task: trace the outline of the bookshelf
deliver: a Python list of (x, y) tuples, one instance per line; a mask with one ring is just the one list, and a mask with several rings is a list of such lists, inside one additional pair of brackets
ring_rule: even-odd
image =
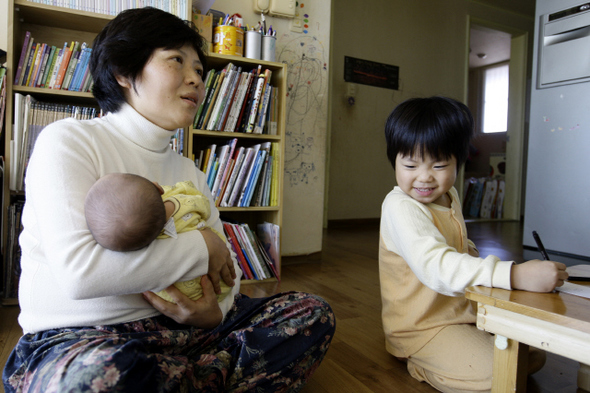
[[(263, 222), (273, 223), (282, 228), (282, 207), (285, 137), (287, 76), (287, 68), (285, 64), (251, 59), (239, 57), (214, 54), (209, 54), (207, 60), (209, 69), (221, 70), (230, 62), (244, 71), (255, 69), (260, 65), (263, 72), (266, 68), (272, 71), (270, 82), (277, 90), (277, 110), (278, 114), (276, 135), (248, 133), (240, 132), (211, 131), (189, 127), (187, 141), (187, 157), (196, 156), (198, 151), (204, 149), (211, 144), (224, 145), (234, 138), (238, 139), (237, 146), (249, 147), (266, 142), (277, 143), (280, 157), (277, 168), (277, 203), (273, 206), (247, 207), (218, 207), (221, 217), (246, 223), (254, 230), (257, 224)], [(279, 276), (281, 263), (279, 254), (276, 265)], [(258, 282), (255, 280), (243, 280), (245, 284)]]
[[(4, 134), (5, 138), (4, 153), (4, 174), (2, 185), (2, 232), (3, 242), (2, 257), (6, 254), (8, 231), (8, 209), (15, 202), (24, 200), (24, 192), (11, 190), (9, 184), (11, 153), (10, 145), (13, 138), (14, 106), (14, 94), (31, 95), (38, 101), (85, 106), (97, 106), (91, 93), (16, 85), (14, 81), (25, 36), (27, 31), (40, 42), (61, 47), (63, 43), (74, 40), (91, 44), (96, 36), (114, 16), (110, 15), (48, 5), (25, 0), (9, 0), (7, 32), (8, 44), (6, 61), (7, 65), (6, 108)], [(222, 214), (247, 223), (255, 229), (257, 223), (265, 221), (282, 225), (282, 179), (283, 163), (280, 162), (280, 174), (279, 201), (278, 206), (259, 208), (232, 208), (222, 209)], [(273, 83), (280, 85), (280, 92), (284, 96), (286, 91), (286, 67), (280, 64), (263, 62), (253, 63), (247, 59), (210, 55), (209, 65), (214, 66), (233, 60), (254, 67), (259, 63), (277, 72), (272, 77)], [(285, 101), (283, 97), (279, 97), (280, 107), (280, 122), (277, 135), (273, 136), (255, 135), (239, 135), (240, 141), (251, 143), (266, 141), (278, 142), (283, 156), (284, 144)], [(185, 133), (184, 154), (190, 157), (192, 149), (199, 144), (201, 140), (226, 139), (218, 133), (205, 132), (190, 129)], [(191, 20), (192, 16), (191, 1), (178, 0), (183, 8), (177, 12), (183, 19)], [(17, 304), (17, 299), (7, 298), (2, 295), (2, 305)], [(4, 274), (1, 273), (0, 289), (4, 287)], [(2, 258), (2, 273), (6, 261)], [(280, 270), (280, 260), (277, 265)]]

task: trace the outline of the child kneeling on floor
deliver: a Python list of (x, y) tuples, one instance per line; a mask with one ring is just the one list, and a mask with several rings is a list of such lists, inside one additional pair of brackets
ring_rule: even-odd
[[(494, 337), (488, 333), (477, 329), (475, 311), (470, 301), (464, 297), (465, 288), (475, 285), (550, 293), (568, 277), (563, 263), (535, 260), (516, 265), (513, 261), (502, 261), (494, 255), (481, 258), (474, 244), (468, 238), (458, 194), (454, 186), (458, 171), (467, 159), (469, 143), (473, 135), (474, 123), (468, 108), (455, 100), (443, 97), (409, 99), (396, 107), (388, 118), (385, 129), (388, 157), (395, 171), (397, 185), (386, 197), (382, 206), (379, 259), (382, 302), (382, 317), (388, 352), (407, 363), (408, 370), (415, 379), (426, 382), (442, 392), (487, 391), (491, 390)], [(535, 372), (543, 366), (546, 354), (539, 350), (532, 350), (529, 355), (529, 372)]]

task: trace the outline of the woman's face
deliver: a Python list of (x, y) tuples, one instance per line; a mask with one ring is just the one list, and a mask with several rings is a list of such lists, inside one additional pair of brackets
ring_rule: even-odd
[(203, 66), (196, 51), (187, 44), (178, 49), (167, 49), (159, 48), (155, 50), (136, 80), (135, 89), (127, 79), (119, 77), (118, 83), (126, 89), (126, 98), (128, 103), (143, 116), (160, 127), (169, 130), (186, 127), (191, 124), (204, 97), (205, 90), (203, 80)]

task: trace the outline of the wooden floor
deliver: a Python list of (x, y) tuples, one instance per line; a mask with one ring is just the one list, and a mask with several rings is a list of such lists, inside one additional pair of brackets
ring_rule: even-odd
[[(322, 296), (331, 304), (337, 319), (337, 330), (331, 346), (322, 364), (302, 393), (332, 392), (336, 393), (391, 392), (407, 393), (436, 392), (432, 388), (411, 378), (407, 372), (404, 364), (396, 360), (385, 351), (380, 315), (381, 307), (378, 276), (378, 229), (376, 225), (325, 230), (321, 256), (315, 255), (305, 258), (283, 258), (282, 282), (259, 285), (244, 285), (242, 291), (250, 296), (264, 296), (280, 291), (294, 290), (308, 292)], [(522, 261), (522, 230), (520, 222), (478, 222), (467, 224), (470, 237), (479, 248), (481, 255), (493, 254), (508, 260)], [(577, 363), (558, 356), (549, 354), (546, 366), (528, 380), (528, 392), (551, 393), (571, 393), (578, 392), (576, 387)], [(3, 368), (6, 359), (21, 333), (16, 320), (18, 307), (0, 307), (0, 367)]]

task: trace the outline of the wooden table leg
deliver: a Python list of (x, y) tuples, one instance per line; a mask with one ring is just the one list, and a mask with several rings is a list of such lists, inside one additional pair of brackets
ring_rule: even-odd
[(580, 367), (578, 371), (577, 380), (577, 384), (579, 389), (590, 392), (590, 366), (582, 363), (580, 363)]
[(497, 335), (496, 336), (496, 344), (494, 348), (493, 380), (492, 383), (492, 393), (504, 393), (511, 392), (522, 393), (526, 392), (526, 385), (528, 361), (528, 345)]

